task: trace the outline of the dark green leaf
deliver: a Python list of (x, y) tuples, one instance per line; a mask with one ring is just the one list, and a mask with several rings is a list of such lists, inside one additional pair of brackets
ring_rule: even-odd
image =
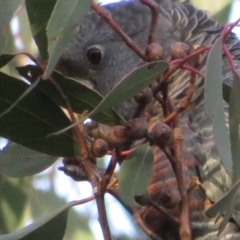
[(53, 135), (58, 135), (70, 129), (75, 125), (80, 122), (84, 122), (87, 118), (91, 118), (100, 112), (104, 112), (122, 103), (135, 95), (146, 87), (152, 82), (158, 78), (168, 67), (168, 63), (161, 61), (152, 63), (148, 63), (134, 70), (123, 78), (113, 89), (112, 91), (107, 94), (107, 95), (92, 112), (78, 122), (60, 131), (54, 133)]
[[(51, 75), (61, 88), (65, 95), (67, 96), (70, 103), (73, 111), (80, 114), (87, 110), (88, 111), (92, 111), (99, 103), (103, 98), (99, 93), (92, 89), (86, 86), (86, 84), (80, 82), (74, 79), (65, 77), (61, 74), (55, 71)], [(96, 120), (98, 122), (110, 125), (122, 124), (124, 121), (115, 111), (111, 109), (107, 109), (106, 111), (100, 112), (98, 114), (94, 115), (92, 119)], [(56, 90), (56, 88), (48, 81), (43, 80), (38, 84), (37, 88), (45, 93), (55, 101), (59, 105), (66, 107), (63, 99)], [(37, 66), (33, 65), (29, 65), (25, 66), (16, 68), (21, 76), (26, 77), (26, 74), (31, 73), (31, 75), (37, 76), (42, 73)]]
[(223, 86), (223, 99), (228, 103), (229, 103), (230, 95), (232, 87), (231, 87), (228, 85), (223, 83), (222, 88)]
[(3, 178), (1, 175), (0, 178), (1, 183), (0, 190), (0, 225), (0, 229), (5, 233), (13, 230), (17, 228), (21, 222), (22, 219), (27, 205), (27, 197), (21, 186), (18, 181), (11, 181), (11, 179)]
[(4, 0), (0, 1), (0, 55), (1, 55), (5, 48), (6, 44), (6, 39), (7, 31), (9, 31), (9, 25), (10, 21), (14, 14), (22, 3), (24, 1), (22, 0), (16, 0), (12, 1), (8, 0)]
[[(44, 214), (50, 212), (58, 206), (60, 206), (66, 203), (66, 202), (65, 198), (61, 197), (58, 196), (52, 188), (52, 191), (43, 191), (34, 189), (30, 189), (33, 191), (30, 191), (28, 196), (29, 198), (30, 206), (33, 219), (33, 220), (37, 219)], [(72, 236), (77, 234), (79, 239), (88, 240), (86, 239), (94, 240), (90, 231), (88, 223), (88, 216), (80, 214), (78, 213), (80, 212), (74, 211), (77, 209), (71, 209), (68, 216), (68, 221), (67, 228), (65, 234), (64, 239), (73, 239)], [(54, 184), (54, 179), (49, 179), (50, 183), (50, 185)], [(46, 201), (47, 198), (47, 204), (41, 204)], [(39, 177), (41, 180), (40, 176)]]
[[(58, 106), (49, 98), (44, 94), (34, 89), (22, 100), (18, 104), (18, 105), (7, 114), (0, 118), (0, 135), (24, 146), (47, 154), (58, 156), (75, 156), (75, 152), (79, 153), (79, 148), (74, 139), (71, 131), (61, 136), (50, 138), (45, 138), (50, 134), (69, 125), (70, 121), (69, 120)], [(24, 82), (9, 76), (3, 73), (0, 73), (0, 113), (4, 112), (29, 86)]]
[(40, 54), (43, 59), (47, 59), (48, 58), (47, 47), (47, 42), (46, 27), (52, 13), (52, 12), (57, 0), (40, 0), (42, 1), (36, 0), (26, 0), (25, 3), (31, 29), (34, 39), (38, 47)]
[(46, 70), (44, 74), (44, 78), (48, 78), (54, 69), (66, 45), (72, 37), (74, 37), (79, 31), (80, 25), (86, 14), (90, 10), (91, 0), (58, 0), (52, 13), (51, 17), (49, 21), (46, 29), (47, 31), (48, 45), (49, 59), (48, 64)]
[(209, 53), (207, 61), (207, 65), (205, 81), (205, 100), (207, 113), (212, 122), (213, 126), (214, 139), (216, 144), (217, 149), (219, 153), (220, 157), (228, 171), (231, 171), (232, 167), (232, 161), (230, 141), (226, 126), (223, 106), (222, 79), (222, 38), (219, 38), (213, 45)]
[(2, 68), (4, 66), (13, 59), (16, 55), (4, 54), (0, 56), (0, 68)]
[(151, 147), (147, 143), (136, 148), (136, 150), (124, 160), (121, 166), (118, 179), (119, 181), (119, 192), (121, 197), (126, 204), (131, 207), (136, 207), (139, 205), (134, 201), (134, 196), (138, 196), (143, 194), (147, 192), (147, 187), (149, 182), (149, 178), (151, 177), (153, 169), (153, 155)]
[(223, 231), (227, 224), (231, 216), (236, 198), (240, 185), (240, 181), (238, 181), (224, 197), (207, 210), (206, 213), (209, 217), (216, 217), (220, 215), (225, 215), (224, 218), (224, 219), (220, 225), (219, 233), (221, 233)]
[(0, 118), (2, 117), (11, 111), (12, 109), (16, 107), (18, 103), (28, 95), (36, 86), (39, 82), (39, 79), (36, 81), (25, 90), (11, 105), (1, 113), (0, 114)]
[(240, 115), (240, 110), (239, 106), (240, 100), (240, 79), (239, 75), (235, 72), (233, 74), (233, 83), (232, 90), (230, 95), (229, 108), (229, 129), (230, 135), (231, 147), (233, 166), (232, 171), (233, 173), (232, 178), (232, 182), (233, 184), (240, 179), (240, 171), (239, 173), (240, 165), (240, 140), (239, 135)]
[(229, 126), (231, 145), (231, 149), (233, 164), (233, 169), (232, 184), (235, 184), (227, 194), (211, 208), (206, 211), (209, 216), (216, 216), (219, 214), (224, 214), (224, 218), (221, 224), (220, 223), (219, 234), (223, 231), (229, 221), (230, 217), (232, 216), (235, 204), (236, 201), (239, 197), (238, 193), (240, 184), (240, 176), (239, 172), (240, 164), (240, 147), (239, 149), (240, 143), (239, 135), (240, 113), (239, 105), (240, 97), (239, 93), (240, 89), (240, 78), (236, 72), (233, 72), (233, 84), (232, 89), (230, 94), (229, 107)]
[[(230, 95), (229, 108), (229, 128), (231, 145), (232, 159), (233, 163), (232, 178), (232, 184), (235, 184), (240, 178), (240, 171), (239, 173), (240, 165), (240, 140), (239, 136), (240, 114), (240, 110), (239, 106), (240, 98), (239, 91), (240, 93), (240, 78), (237, 72), (233, 72), (233, 83), (232, 90)], [(234, 216), (235, 222), (236, 220), (238, 224), (240, 223), (239, 218), (239, 203), (240, 199), (239, 188), (238, 191), (236, 189), (235, 195), (229, 204), (229, 208), (234, 209)], [(228, 217), (231, 218), (230, 214), (233, 211), (229, 211)], [(226, 215), (225, 217), (225, 221), (229, 220)]]
[(11, 142), (1, 151), (0, 152), (0, 174), (10, 177), (21, 177), (33, 175), (40, 172), (44, 170), (50, 166), (56, 161), (56, 157), (55, 157), (38, 152), (31, 150), (20, 145), (12, 142)]
[(63, 239), (63, 238), (66, 228), (68, 213), (69, 209), (73, 206), (74, 202), (71, 202), (52, 212), (43, 217), (36, 222), (20, 230), (10, 234), (0, 236), (0, 240), (44, 240), (52, 240), (54, 239), (59, 240)]

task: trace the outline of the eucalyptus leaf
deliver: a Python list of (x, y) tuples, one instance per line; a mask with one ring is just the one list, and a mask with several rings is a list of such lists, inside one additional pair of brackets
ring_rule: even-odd
[(28, 16), (31, 29), (33, 37), (38, 47), (41, 57), (46, 60), (48, 57), (47, 47), (48, 45), (47, 40), (46, 27), (49, 20), (51, 16), (52, 12), (57, 0), (40, 0), (42, 1), (36, 0), (25, 0), (25, 3)]
[(41, 218), (36, 222), (16, 232), (0, 236), (0, 240), (41, 240), (43, 239), (48, 240), (52, 240), (54, 239), (59, 240), (63, 239), (65, 233), (69, 209), (74, 205), (74, 201), (67, 204), (46, 215)]
[(209, 53), (206, 66), (207, 66), (206, 70), (205, 83), (205, 100), (206, 108), (208, 116), (211, 120), (213, 125), (213, 130), (215, 143), (221, 159), (224, 165), (230, 173), (232, 166), (232, 160), (230, 141), (226, 125), (223, 106), (222, 79), (222, 37), (216, 40), (211, 49)]
[[(0, 136), (4, 137), (12, 141), (20, 144), (28, 148), (51, 155), (58, 156), (74, 156), (80, 152), (79, 147), (73, 135), (72, 130), (60, 136), (51, 138), (46, 138), (46, 136), (55, 131), (63, 128), (67, 126), (71, 123), (70, 121), (59, 107), (48, 97), (34, 88), (30, 93), (23, 98), (10, 112), (0, 118)], [(4, 112), (7, 109), (30, 87), (22, 81), (0, 72), (0, 113)]]
[(228, 85), (223, 83), (222, 87), (223, 89), (223, 99), (228, 103), (229, 103), (230, 95), (232, 87)]
[(23, 2), (23, 0), (13, 0), (15, 1), (7, 0), (1, 0), (0, 3), (0, 55), (2, 54), (6, 46), (8, 32), (9, 30), (9, 25), (12, 18), (17, 10)]
[(48, 46), (49, 58), (48, 64), (46, 70), (44, 74), (44, 78), (48, 78), (54, 69), (63, 51), (70, 39), (76, 35), (79, 31), (81, 23), (84, 18), (86, 14), (90, 9), (91, 1), (89, 0), (57, 0), (57, 1), (46, 29), (47, 31)]
[(221, 199), (207, 210), (206, 213), (209, 217), (216, 217), (220, 215), (224, 215), (224, 218), (220, 225), (219, 232), (220, 233), (223, 231), (227, 224), (233, 212), (234, 203), (235, 203), (238, 193), (240, 185), (240, 180), (239, 180), (222, 199)]
[(119, 184), (119, 191), (121, 199), (130, 207), (135, 207), (140, 206), (134, 201), (134, 196), (138, 196), (146, 193), (149, 180), (152, 174), (153, 168), (153, 155), (151, 147), (147, 144), (143, 144), (135, 149), (135, 151), (126, 158), (123, 162), (121, 166), (118, 178)]
[(206, 212), (206, 214), (210, 217), (216, 217), (220, 214), (219, 213), (223, 214), (227, 212), (226, 211), (229, 205), (229, 203), (235, 194), (238, 189), (240, 185), (240, 181), (238, 181), (230, 190), (222, 199), (209, 208)]
[[(103, 98), (99, 93), (92, 89), (88, 87), (83, 83), (72, 78), (66, 77), (59, 73), (55, 71), (51, 76), (60, 87), (65, 95), (66, 95), (73, 111), (80, 114), (86, 111), (92, 111), (99, 103)], [(66, 103), (62, 97), (51, 82), (43, 80), (38, 84), (37, 89), (45, 93), (55, 102), (62, 107), (66, 107)], [(98, 122), (110, 125), (116, 125), (124, 123), (124, 121), (115, 111), (111, 109), (106, 110), (98, 113), (99, 114), (94, 115), (92, 119)], [(20, 75), (28, 79), (28, 75), (27, 74), (31, 73), (31, 76), (40, 76), (42, 72), (37, 66), (33, 65), (27, 65), (23, 67), (18, 67), (17, 70)]]
[(0, 200), (1, 198), (0, 205), (0, 227), (1, 233), (7, 233), (16, 229), (19, 225), (23, 219), (24, 215), (27, 205), (28, 201), (27, 196), (19, 181), (12, 181), (12, 179), (6, 178), (2, 176), (0, 176), (0, 182), (1, 180), (0, 189), (1, 189), (0, 194)]
[(1, 113), (0, 114), (0, 118), (7, 114), (8, 113), (14, 108), (15, 108), (17, 104), (29, 94), (37, 85), (39, 83), (39, 79), (36, 81), (31, 85), (16, 99), (6, 110)]
[(149, 85), (152, 82), (158, 78), (168, 67), (168, 63), (161, 61), (154, 62), (145, 64), (140, 67), (135, 69), (124, 77), (106, 96), (93, 111), (88, 114), (85, 118), (81, 119), (76, 123), (71, 125), (66, 128), (54, 133), (53, 135), (58, 135), (70, 129), (75, 125), (86, 120), (87, 118), (91, 118), (100, 112), (105, 112), (113, 107), (121, 105), (120, 104), (134, 96)]
[(88, 116), (93, 116), (97, 113), (113, 107), (118, 106), (125, 101), (129, 99), (134, 96), (149, 85), (152, 82), (158, 78), (168, 67), (168, 63), (161, 61), (157, 61), (159, 62), (145, 64), (126, 75), (106, 96), (102, 101)]
[(239, 173), (240, 166), (240, 140), (239, 135), (240, 115), (240, 110), (239, 106), (240, 100), (240, 79), (239, 75), (235, 72), (233, 72), (233, 84), (230, 96), (229, 107), (229, 128), (231, 145), (232, 159), (233, 163), (232, 170), (232, 182), (233, 184), (237, 182), (240, 178), (240, 171)]
[(2, 68), (4, 66), (13, 59), (16, 55), (10, 54), (2, 54), (0, 57), (0, 68)]
[(0, 174), (10, 177), (23, 177), (33, 175), (40, 172), (44, 170), (53, 164), (57, 159), (56, 157), (55, 157), (38, 152), (17, 144), (10, 142), (8, 145), (3, 148), (4, 149), (0, 151)]

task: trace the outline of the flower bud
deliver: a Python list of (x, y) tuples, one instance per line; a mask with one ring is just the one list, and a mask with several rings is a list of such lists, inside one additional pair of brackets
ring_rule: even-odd
[(149, 45), (148, 45), (146, 49), (145, 50), (145, 54), (146, 60), (150, 62), (153, 61), (159, 60), (162, 59), (162, 55), (163, 51), (162, 46), (157, 43), (153, 43)]
[(164, 146), (164, 145), (168, 145), (172, 140), (172, 130), (167, 124), (163, 123), (157, 123), (150, 129), (149, 127), (148, 132), (149, 136), (153, 142), (157, 145)]
[(139, 92), (134, 98), (135, 101), (139, 104), (147, 104), (151, 102), (153, 98), (153, 93), (150, 87), (146, 87), (143, 91)]
[(103, 139), (102, 139), (98, 138), (100, 139), (95, 139), (92, 143), (91, 147), (92, 153), (94, 156), (99, 158), (105, 156), (107, 154), (109, 147), (108, 148), (108, 143)]

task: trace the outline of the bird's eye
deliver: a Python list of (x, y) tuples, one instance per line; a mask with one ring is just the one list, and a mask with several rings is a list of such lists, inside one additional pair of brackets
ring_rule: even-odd
[(103, 50), (101, 46), (94, 45), (96, 46), (90, 46), (92, 47), (88, 48), (86, 55), (89, 62), (95, 65), (99, 64), (101, 61), (103, 57)]

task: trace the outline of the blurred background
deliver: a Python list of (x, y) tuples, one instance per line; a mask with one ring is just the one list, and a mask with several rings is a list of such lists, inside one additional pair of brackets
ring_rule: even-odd
[[(90, 185), (86, 182), (75, 182), (56, 169), (61, 165), (61, 159), (58, 159), (53, 166), (41, 173), (31, 177), (27, 177), (19, 179), (5, 177), (0, 175), (0, 234), (5, 234), (21, 228), (27, 225), (47, 213), (69, 201), (82, 199), (92, 195)], [(64, 239), (69, 240), (77, 240), (81, 239), (88, 240), (103, 240), (101, 230), (98, 223), (98, 216), (94, 201), (75, 207), (70, 212), (68, 222), (67, 231)], [(118, 240), (138, 239), (141, 240), (147, 239), (128, 214), (112, 197), (107, 195), (106, 198), (106, 203), (110, 226), (113, 235), (113, 239)], [(7, 53), (15, 53), (24, 51), (29, 52), (34, 55), (37, 55), (37, 49), (35, 44), (31, 37), (31, 34), (25, 9), (23, 5), (11, 22), (11, 40), (8, 45), (7, 49)], [(193, 0), (192, 2), (198, 7), (207, 11), (212, 18), (219, 21), (223, 24), (237, 20), (240, 16), (239, 12), (240, 8), (240, 0), (231, 1), (227, 0)], [(29, 60), (21, 56), (10, 62), (3, 70), (3, 71), (12, 75), (16, 73), (14, 67), (27, 64)], [(0, 139), (0, 146), (1, 150), (0, 155), (4, 153), (4, 147), (7, 142), (5, 139)], [(98, 161), (102, 165), (107, 164), (108, 158)], [(238, 26), (234, 30), (240, 37), (240, 27)], [(25, 157), (19, 155), (15, 157)]]

